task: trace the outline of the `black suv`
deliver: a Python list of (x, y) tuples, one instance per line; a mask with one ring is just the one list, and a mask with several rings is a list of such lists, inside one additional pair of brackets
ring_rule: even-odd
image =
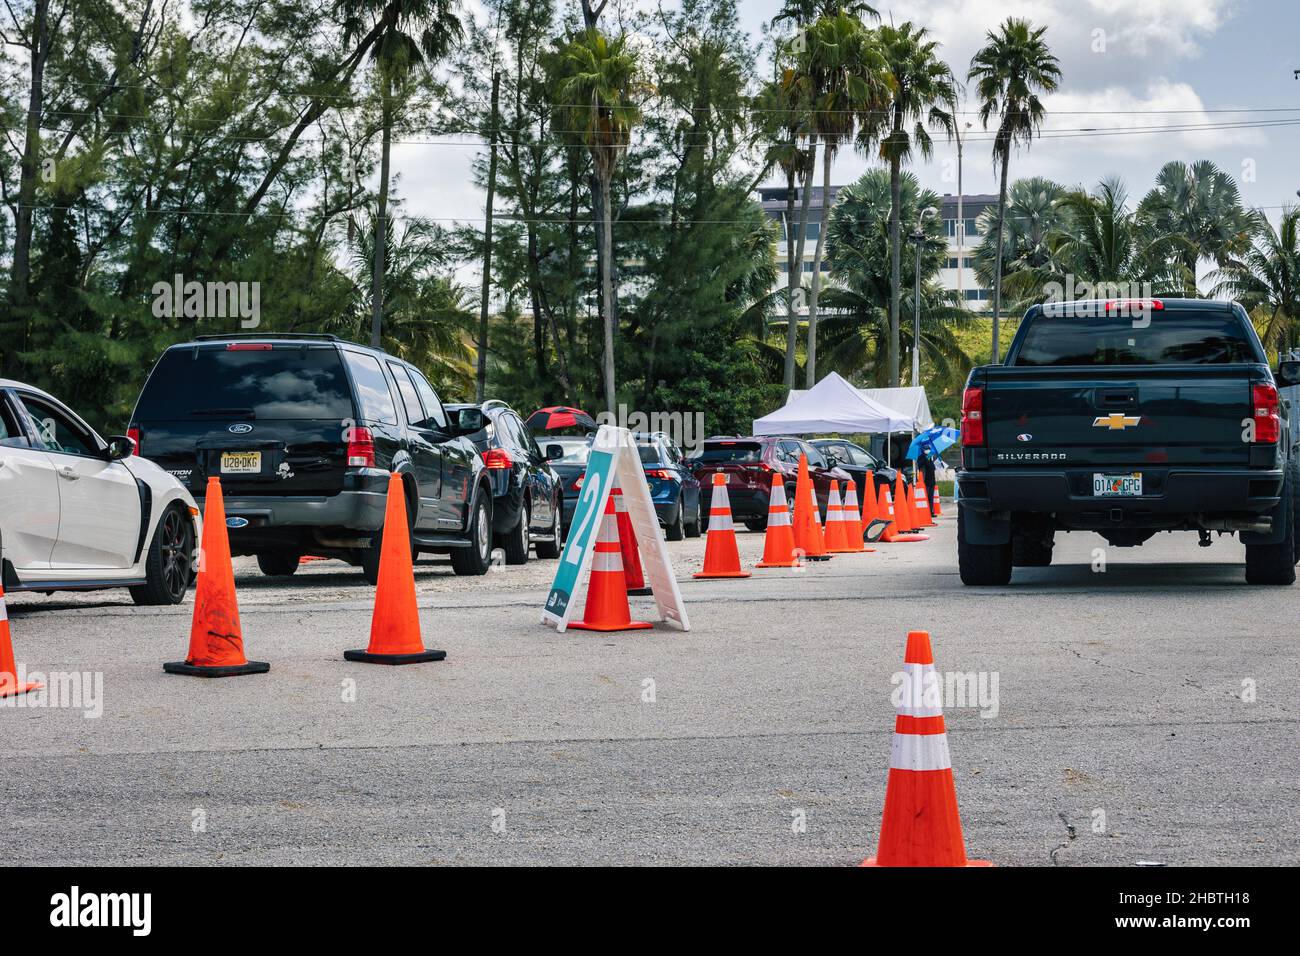
[(137, 451), (180, 479), (202, 505), (208, 476), (221, 478), (232, 554), (256, 556), (263, 573), (292, 575), (304, 553), (342, 558), (362, 566), (367, 580), (376, 583), (389, 473), (400, 473), (404, 479), (413, 558), (421, 552), (449, 553), (456, 574), (485, 574), (491, 561), (492, 492), (488, 472), (474, 442), (451, 433), (441, 400), (417, 367), (383, 352), (324, 335), (259, 334), (206, 336), (166, 349), (151, 372), (131, 417), (130, 436), (138, 442)]
[(465, 436), (474, 443), (485, 463), (493, 491), (493, 533), (504, 551), (507, 564), (525, 564), (534, 541), (538, 558), (552, 559), (559, 557), (563, 542), (562, 497), (559, 477), (548, 462), (563, 457), (564, 448), (549, 444), (545, 455), (517, 414), (505, 402), (492, 400), (481, 404), (453, 404), (446, 407), (452, 433)]

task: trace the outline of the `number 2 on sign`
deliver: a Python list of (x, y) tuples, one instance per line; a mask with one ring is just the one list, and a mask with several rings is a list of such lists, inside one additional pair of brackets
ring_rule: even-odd
[[(589, 480), (584, 480), (581, 501), (590, 505), (593, 500), (598, 500), (601, 486), (601, 476), (597, 474), (592, 474)], [(594, 506), (589, 506), (575, 537), (578, 542), (584, 542), (587, 530), (594, 518), (596, 510)], [(581, 547), (566, 549), (566, 562), (580, 565), (583, 552)]]

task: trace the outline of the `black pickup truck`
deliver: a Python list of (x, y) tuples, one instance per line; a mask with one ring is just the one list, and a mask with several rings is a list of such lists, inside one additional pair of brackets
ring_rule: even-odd
[(958, 542), (960, 577), (966, 585), (1006, 585), (1014, 568), (1050, 565), (1056, 531), (1093, 531), (1115, 547), (1139, 546), (1159, 531), (1196, 531), (1206, 547), (1213, 533), (1239, 533), (1246, 551), (1246, 581), (1253, 584), (1293, 584), (1297, 562), (1300, 471), (1277, 388), (1300, 383), (1300, 362), (1282, 362), (1276, 377), (1244, 309), (1236, 303), (1180, 299), (1053, 302), (1029, 308), (1002, 364), (973, 369), (963, 396), (961, 469), (958, 473)]

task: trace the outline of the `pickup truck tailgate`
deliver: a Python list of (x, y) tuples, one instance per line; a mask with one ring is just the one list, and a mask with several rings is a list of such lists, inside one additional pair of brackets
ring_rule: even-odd
[(1250, 447), (1242, 436), (1251, 415), (1251, 367), (1238, 363), (1141, 369), (1093, 367), (1086, 368), (994, 367), (987, 369), (984, 416), (990, 464), (1028, 467), (1076, 464), (1127, 466), (1142, 464), (1249, 465)]

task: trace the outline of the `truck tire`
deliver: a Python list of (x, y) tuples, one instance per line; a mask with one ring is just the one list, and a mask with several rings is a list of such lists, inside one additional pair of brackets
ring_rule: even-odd
[(1054, 542), (1054, 531), (1040, 528), (1027, 527), (1019, 529), (1013, 529), (1011, 542), (1012, 548), (1012, 566), (1017, 567), (1047, 567), (1051, 565)]
[(1294, 518), (1293, 482), (1289, 474), (1281, 497), (1279, 518), (1285, 530), (1283, 539), (1276, 544), (1246, 545), (1246, 583), (1254, 585), (1292, 585), (1296, 579), (1295, 549), (1296, 545), (1296, 530)]
[(1010, 582), (1012, 571), (1012, 542), (998, 545), (979, 545), (968, 542), (965, 530), (965, 509), (959, 502), (958, 509), (958, 552), (960, 577), (963, 584), (969, 586), (1005, 586)]

